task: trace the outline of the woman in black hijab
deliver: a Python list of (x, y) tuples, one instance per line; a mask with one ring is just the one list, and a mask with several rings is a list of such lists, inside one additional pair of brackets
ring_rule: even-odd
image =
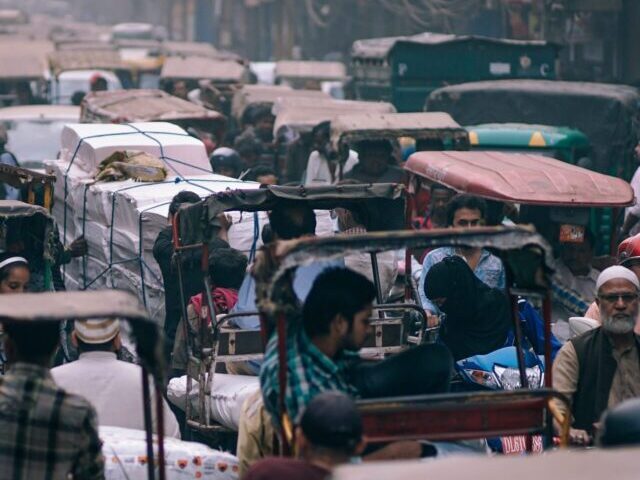
[(464, 259), (458, 256), (451, 256), (434, 265), (426, 275), (425, 286), (425, 295), (435, 303), (446, 316), (440, 330), (440, 339), (452, 351), (455, 361), (475, 355), (489, 353), (504, 346), (511, 326), (510, 304), (504, 293), (498, 289), (491, 288), (477, 278)]

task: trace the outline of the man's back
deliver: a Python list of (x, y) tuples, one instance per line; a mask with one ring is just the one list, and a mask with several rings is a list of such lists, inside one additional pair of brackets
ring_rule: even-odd
[[(142, 393), (142, 369), (137, 365), (118, 360), (115, 353), (96, 351), (81, 354), (79, 360), (52, 369), (51, 373), (56, 383), (67, 390), (88, 399), (97, 411), (99, 424), (140, 430), (144, 429), (144, 419)], [(169, 436), (179, 437), (179, 427), (175, 418), (165, 402), (164, 416), (165, 420), (165, 433)]]
[(74, 478), (91, 479), (104, 478), (101, 445), (97, 432), (97, 423), (95, 411), (85, 399), (68, 393), (56, 386), (47, 368), (24, 363), (16, 363), (0, 381), (0, 480), (9, 479), (14, 480), (65, 479), (72, 473)]

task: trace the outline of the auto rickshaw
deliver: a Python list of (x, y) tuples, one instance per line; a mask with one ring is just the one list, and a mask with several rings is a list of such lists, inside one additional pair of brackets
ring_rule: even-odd
[(278, 61), (275, 65), (275, 84), (288, 85), (296, 89), (305, 89), (326, 91), (331, 94), (331, 86), (337, 91), (332, 96), (337, 98), (344, 99), (344, 86), (348, 79), (345, 65), (340, 62), (312, 61)]
[[(298, 267), (323, 260), (340, 258), (355, 252), (379, 253), (388, 250), (461, 246), (486, 248), (500, 257), (506, 267), (508, 293), (514, 304), (517, 297), (536, 298), (544, 304), (545, 335), (544, 356), (546, 365), (551, 365), (549, 267), (552, 263), (551, 250), (546, 241), (530, 227), (484, 227), (461, 229), (437, 229), (426, 231), (381, 232), (351, 236), (318, 237), (276, 242), (263, 247), (252, 271), (256, 282), (257, 301), (263, 325), (268, 337), (277, 333), (279, 358), (279, 433), (282, 450), (285, 454), (291, 452), (292, 426), (284, 403), (287, 373), (286, 329), (289, 322), (299, 320), (301, 306), (291, 303), (294, 273)], [(552, 445), (553, 427), (550, 416), (555, 415), (562, 425), (560, 444), (567, 445), (570, 418), (561, 418), (551, 402), (556, 400), (567, 404), (568, 400), (561, 394), (551, 389), (552, 375), (550, 368), (545, 368), (543, 389), (527, 390), (528, 382), (525, 365), (520, 321), (515, 307), (512, 314), (521, 390), (430, 395), (409, 397), (360, 400), (358, 404), (363, 419), (364, 435), (370, 443), (404, 440), (457, 440), (503, 436), (524, 435), (528, 452), (532, 447), (531, 435), (545, 435), (547, 447)]]
[[(303, 177), (309, 155), (312, 150), (312, 142), (311, 133), (314, 127), (323, 122), (329, 121), (336, 116), (348, 113), (395, 113), (395, 109), (390, 103), (341, 100), (330, 100), (301, 97), (288, 98), (284, 97), (278, 100), (274, 105), (272, 111), (275, 115), (274, 130), (274, 135), (277, 145), (279, 171), (291, 181), (300, 181)], [(295, 153), (303, 158), (297, 161), (290, 161), (289, 147), (291, 143), (300, 139), (303, 152)]]
[(47, 68), (46, 57), (54, 48), (51, 42), (39, 40), (30, 40), (16, 36), (0, 39), (0, 106), (10, 105), (17, 100), (16, 87), (22, 84), (27, 84), (32, 96), (44, 97), (46, 90), (45, 80)]
[(93, 92), (86, 96), (82, 103), (80, 122), (85, 123), (119, 123), (167, 121), (178, 125), (202, 140), (212, 142), (207, 148), (213, 148), (221, 143), (226, 124), (226, 118), (220, 113), (197, 105), (159, 90), (150, 89), (146, 90), (129, 90)]
[[(175, 257), (182, 298), (183, 318), (187, 318), (182, 265), (182, 258), (190, 252), (201, 251), (203, 297), (209, 311), (215, 312), (211, 291), (212, 287), (208, 275), (209, 241), (216, 236), (219, 229), (217, 216), (226, 212), (264, 212), (283, 202), (302, 202), (317, 210), (325, 210), (340, 207), (347, 208), (359, 205), (372, 211), (385, 212), (402, 202), (403, 186), (392, 184), (376, 184), (372, 185), (347, 185), (320, 187), (293, 187), (271, 186), (259, 189), (230, 191), (212, 195), (199, 203), (182, 207), (174, 217), (173, 234)], [(259, 315), (257, 311), (230, 314), (221, 316), (211, 315), (213, 322), (208, 322), (207, 313), (204, 309), (200, 327), (192, 331), (185, 321), (184, 325), (188, 351), (187, 384), (186, 396), (198, 395), (199, 411), (193, 410), (190, 402), (186, 403), (186, 426), (194, 431), (206, 434), (212, 434), (228, 431), (211, 418), (207, 404), (215, 378), (216, 364), (261, 359), (269, 330), (245, 330), (232, 327), (228, 321), (241, 316), (252, 317)], [(377, 257), (374, 252), (371, 256), (371, 266), (377, 293), (376, 311), (378, 318), (372, 322), (375, 334), (366, 345), (368, 352), (379, 355), (399, 351), (408, 343), (421, 343), (426, 327), (426, 318), (423, 311), (411, 302), (388, 304), (382, 291)], [(257, 247), (260, 233), (259, 227), (255, 227), (253, 244)], [(373, 216), (370, 231), (381, 230)], [(192, 394), (194, 381), (205, 387)], [(213, 338), (208, 346), (205, 337)]]
[(634, 149), (639, 140), (638, 107), (640, 95), (637, 89), (630, 86), (599, 83), (538, 80), (495, 80), (448, 86), (432, 91), (425, 104), (426, 111), (445, 111), (463, 125), (512, 122), (574, 128), (587, 136), (592, 147), (591, 169), (629, 180), (635, 170)]
[(8, 185), (21, 191), (21, 197), (26, 203), (43, 207), (46, 211), (51, 212), (53, 204), (53, 190), (56, 179), (55, 176), (15, 166), (0, 164), (0, 182)]
[(201, 56), (175, 56), (166, 58), (160, 76), (161, 82), (172, 81), (184, 81), (189, 91), (200, 89), (195, 98), (203, 104), (227, 115), (231, 113), (231, 100), (236, 90), (249, 81), (249, 71), (246, 66), (233, 60), (222, 60)]
[[(161, 345), (162, 339), (157, 323), (151, 319), (145, 309), (136, 296), (128, 292), (113, 290), (98, 291), (29, 293), (4, 295), (0, 304), (0, 319), (4, 322), (55, 322), (60, 323), (64, 321), (103, 318), (116, 318), (127, 320), (136, 344), (136, 353), (143, 371), (143, 403), (145, 422), (146, 460), (147, 479), (166, 478), (163, 414), (163, 397), (165, 368)], [(156, 433), (153, 433), (152, 418), (152, 410), (155, 410), (157, 420)], [(150, 396), (153, 388), (155, 397)]]
[[(615, 255), (618, 216), (615, 211), (633, 204), (635, 195), (629, 184), (623, 180), (598, 173), (551, 158), (539, 155), (476, 151), (464, 152), (418, 152), (410, 156), (403, 168), (410, 174), (409, 191), (414, 193), (423, 181), (440, 183), (458, 192), (473, 194), (488, 200), (520, 205), (519, 223), (532, 223), (555, 249), (562, 242), (582, 242), (585, 232), (585, 227), (590, 226), (596, 236), (602, 239), (600, 253)], [(502, 220), (502, 214), (498, 212), (497, 224)], [(614, 208), (614, 213), (608, 212), (606, 208)]]

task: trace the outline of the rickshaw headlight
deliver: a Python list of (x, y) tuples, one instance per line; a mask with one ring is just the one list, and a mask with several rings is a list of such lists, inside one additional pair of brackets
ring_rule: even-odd
[(468, 377), (469, 377), (476, 383), (485, 387), (496, 390), (500, 388), (498, 381), (493, 373), (482, 370), (468, 369), (464, 369), (464, 371)]
[[(521, 388), (520, 373), (517, 368), (507, 368), (497, 365), (494, 366), (494, 371), (499, 383), (504, 390), (515, 390)], [(541, 386), (542, 376), (542, 372), (539, 365), (525, 369), (529, 388), (538, 388)]]

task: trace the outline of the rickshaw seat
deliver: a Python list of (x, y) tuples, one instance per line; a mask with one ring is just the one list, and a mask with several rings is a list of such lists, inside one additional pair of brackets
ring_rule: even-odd
[(531, 435), (542, 434), (551, 426), (549, 422), (549, 405), (551, 400), (558, 400), (568, 405), (567, 399), (560, 393), (550, 389), (528, 390), (451, 394), (365, 400), (358, 401), (358, 406), (363, 419), (364, 434), (371, 443), (411, 440), (451, 441), (517, 435)]

